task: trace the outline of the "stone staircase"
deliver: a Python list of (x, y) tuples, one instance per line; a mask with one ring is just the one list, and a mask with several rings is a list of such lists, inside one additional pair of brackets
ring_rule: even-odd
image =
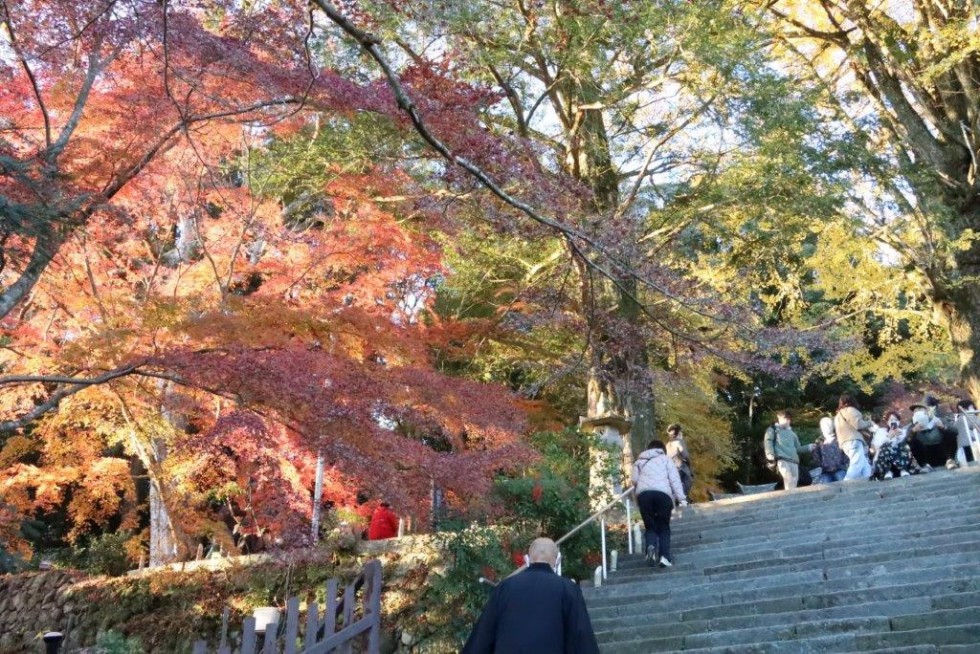
[(980, 653), (980, 466), (877, 482), (849, 482), (734, 498), (686, 508), (681, 518), (672, 520), (672, 545), (675, 567), (655, 570), (646, 566), (640, 555), (626, 556), (602, 587), (583, 589), (603, 654), (644, 654), (656, 652), (767, 654), (833, 652), (891, 652), (903, 654)]

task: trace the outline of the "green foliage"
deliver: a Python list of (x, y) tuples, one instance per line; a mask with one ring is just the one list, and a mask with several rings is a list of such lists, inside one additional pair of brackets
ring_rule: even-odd
[[(717, 490), (720, 476), (735, 465), (736, 457), (735, 443), (732, 436), (731, 410), (718, 399), (717, 386), (723, 379), (692, 371), (687, 375), (664, 376), (658, 387), (658, 419), (663, 428), (672, 423), (680, 423), (683, 429), (684, 438), (691, 453), (692, 467), (695, 474), (694, 486), (691, 493), (695, 500), (708, 500), (708, 490)], [(669, 437), (665, 433), (659, 438), (666, 443)], [(634, 447), (644, 448), (646, 444), (636, 443)]]
[(457, 652), (471, 629), (489, 595), (490, 587), (479, 582), (480, 577), (499, 579), (511, 572), (515, 567), (508, 550), (511, 542), (509, 529), (474, 525), (460, 531), (440, 533), (441, 546), (447, 557), (446, 565), (440, 570), (431, 573), (413, 611), (414, 617), (409, 623), (421, 637), (419, 652)]
[[(496, 580), (504, 578), (519, 566), (530, 542), (536, 537), (546, 536), (557, 540), (589, 516), (589, 451), (595, 440), (573, 429), (560, 432), (539, 432), (531, 435), (531, 442), (542, 458), (520, 476), (498, 478), (491, 503), (501, 511), (492, 517), (493, 527), (484, 526), (481, 519), (457, 530), (438, 534), (447, 557), (446, 566), (430, 574), (414, 612), (416, 633), (423, 637), (420, 652), (457, 652), (489, 596), (489, 587), (478, 583), (480, 577)], [(599, 544), (599, 527), (589, 526), (561, 546), (563, 575), (575, 579), (590, 578)]]
[(67, 550), (67, 556), (62, 560), (66, 565), (96, 575), (119, 576), (134, 568), (126, 548), (126, 543), (132, 539), (133, 535), (127, 531), (112, 533), (106, 533), (89, 539), (84, 545)]
[(127, 638), (122, 634), (113, 630), (109, 630), (100, 634), (97, 638), (94, 654), (143, 654), (144, 650), (139, 638)]
[(23, 568), (24, 564), (23, 560), (14, 553), (6, 549), (3, 543), (0, 543), (0, 574), (10, 574), (18, 571)]

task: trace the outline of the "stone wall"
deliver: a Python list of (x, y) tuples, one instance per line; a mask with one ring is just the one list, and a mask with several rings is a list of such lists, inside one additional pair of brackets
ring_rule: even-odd
[[(39, 636), (48, 631), (67, 631), (68, 639), (62, 651), (69, 654), (94, 644), (99, 631), (115, 630), (125, 635), (140, 636), (147, 654), (172, 653), (185, 650), (164, 637), (181, 618), (174, 613), (184, 612), (189, 623), (191, 618), (176, 598), (181, 595), (185, 607), (189, 597), (187, 588), (207, 589), (211, 592), (236, 594), (236, 588), (221, 586), (221, 580), (233, 575), (257, 578), (279, 576), (288, 563), (263, 554), (251, 557), (233, 557), (222, 561), (162, 567), (125, 577), (88, 577), (78, 572), (61, 570), (0, 576), (0, 654), (18, 654), (44, 651)], [(356, 553), (350, 552), (344, 566), (348, 571), (358, 569), (361, 561), (377, 557), (384, 565), (383, 605), (385, 634), (384, 652), (409, 651), (413, 636), (394, 623), (414, 603), (429, 573), (443, 566), (444, 556), (431, 536), (407, 536), (399, 539), (358, 543)], [(199, 624), (187, 626), (192, 634), (176, 635), (180, 639), (216, 636), (221, 607), (233, 598), (229, 595), (210, 598), (207, 611), (210, 621), (197, 616)], [(336, 566), (335, 555), (327, 549), (303, 553), (304, 564), (323, 571)], [(297, 588), (291, 593), (303, 597), (309, 589)], [(236, 630), (238, 621), (234, 617), (231, 632)]]
[(66, 591), (82, 577), (76, 572), (58, 570), (17, 575), (0, 576), (0, 654), (8, 654), (44, 651), (39, 636), (48, 631), (63, 631), (67, 628), (69, 619), (79, 608)]

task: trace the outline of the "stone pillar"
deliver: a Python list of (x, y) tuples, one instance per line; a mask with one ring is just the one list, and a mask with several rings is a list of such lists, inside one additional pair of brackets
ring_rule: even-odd
[(580, 427), (583, 431), (590, 430), (598, 436), (599, 446), (593, 449), (590, 458), (590, 500), (593, 510), (597, 510), (623, 491), (623, 482), (628, 480), (629, 469), (632, 464), (632, 449), (628, 436), (632, 423), (624, 417), (614, 414), (607, 414), (601, 416), (580, 418)]

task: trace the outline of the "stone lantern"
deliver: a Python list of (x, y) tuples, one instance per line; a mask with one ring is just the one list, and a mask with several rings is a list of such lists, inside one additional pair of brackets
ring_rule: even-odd
[[(600, 442), (606, 448), (593, 450), (590, 463), (590, 497), (593, 510), (597, 510), (607, 503), (614, 497), (622, 492), (622, 480), (628, 479), (633, 458), (632, 449), (628, 435), (633, 423), (622, 415), (607, 413), (591, 417), (580, 417), (580, 429), (584, 431), (591, 429), (599, 438)], [(618, 459), (620, 465), (616, 466), (612, 462)]]

